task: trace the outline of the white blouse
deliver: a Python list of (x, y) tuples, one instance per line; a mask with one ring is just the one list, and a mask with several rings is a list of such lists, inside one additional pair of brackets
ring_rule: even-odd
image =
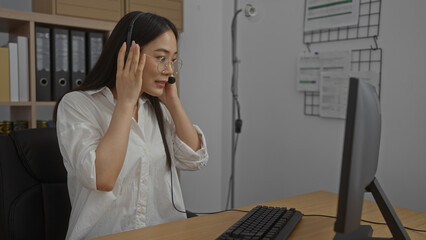
[[(186, 214), (179, 212), (173, 207), (171, 197), (171, 175), (166, 163), (166, 156), (159, 128), (154, 111), (149, 101), (144, 98), (139, 98), (138, 121), (132, 120), (127, 153), (120, 173), (112, 191), (108, 192), (97, 190), (96, 185), (95, 152), (100, 140), (107, 131), (116, 102), (108, 86), (98, 90), (90, 91), (77, 91), (66, 94), (61, 101), (58, 107), (57, 118), (57, 132), (60, 149), (68, 175), (68, 187), (72, 208), (67, 235), (66, 239), (86, 239), (130, 230), (186, 218)], [(208, 160), (208, 155), (204, 136), (199, 127), (194, 125), (201, 140), (201, 149), (195, 152), (181, 140), (177, 136), (175, 126), (170, 114), (166, 107), (161, 102), (164, 118), (164, 129), (172, 160), (172, 168), (174, 203), (179, 210), (185, 210), (181, 189), (177, 174), (176, 168), (184, 170), (197, 170), (205, 166)]]

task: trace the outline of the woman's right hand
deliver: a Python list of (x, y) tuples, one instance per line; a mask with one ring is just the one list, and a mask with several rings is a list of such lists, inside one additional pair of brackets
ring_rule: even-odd
[(142, 83), (143, 82), (142, 75), (145, 64), (146, 58), (145, 54), (141, 55), (140, 52), (140, 46), (133, 41), (132, 42), (127, 59), (125, 61), (126, 43), (124, 43), (120, 49), (117, 60), (116, 86), (117, 96), (117, 101), (121, 102), (135, 105), (141, 93)]
[(114, 188), (115, 184), (123, 165), (127, 150), (132, 119), (136, 105), (141, 93), (142, 81), (142, 74), (145, 64), (146, 56), (140, 56), (140, 46), (132, 42), (127, 60), (125, 61), (126, 44), (124, 43), (119, 52), (117, 60), (116, 89), (117, 104), (112, 115), (108, 129), (100, 141), (96, 151), (95, 168), (96, 166), (96, 181), (97, 189), (101, 191), (110, 191)]

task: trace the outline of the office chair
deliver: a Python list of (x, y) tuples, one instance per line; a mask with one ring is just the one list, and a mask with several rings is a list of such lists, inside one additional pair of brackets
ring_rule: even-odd
[(7, 134), (0, 135), (0, 239), (7, 240), (30, 239), (61, 240), (65, 239), (71, 208), (67, 187), (67, 173), (63, 163), (57, 140), (55, 128), (41, 128), (17, 131)]

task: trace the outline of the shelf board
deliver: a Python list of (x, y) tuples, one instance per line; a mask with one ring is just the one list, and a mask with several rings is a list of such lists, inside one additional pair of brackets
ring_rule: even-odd
[(84, 18), (72, 17), (60, 15), (54, 15), (41, 13), (29, 12), (25, 12), (8, 9), (0, 8), (0, 18), (2, 23), (0, 25), (0, 29), (7, 30), (11, 28), (10, 26), (23, 22), (28, 21), (28, 22), (32, 21), (38, 23), (53, 25), (59, 25), (63, 26), (80, 28), (91, 29), (102, 31), (112, 31), (116, 23), (114, 22), (98, 20)]
[(0, 102), (0, 106), (30, 106), (33, 104), (30, 102)]
[(44, 102), (36, 102), (36, 106), (55, 106), (56, 102), (54, 101), (48, 101)]
[(34, 102), (36, 103), (30, 102), (0, 102), (0, 106), (12, 106), (10, 107), (17, 106), (27, 106), (29, 107), (34, 105), (37, 106), (55, 106), (56, 102), (54, 101), (47, 101), (43, 102)]
[(12, 32), (16, 29), (23, 25), (28, 24), (28, 21), (13, 19), (9, 19), (1, 17), (3, 15), (0, 15), (0, 32)]

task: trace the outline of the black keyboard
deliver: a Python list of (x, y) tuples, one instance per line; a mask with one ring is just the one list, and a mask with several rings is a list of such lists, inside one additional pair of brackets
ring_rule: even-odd
[(275, 207), (261, 206), (259, 205), (254, 208), (245, 215), (229, 228), (220, 236), (216, 239), (222, 240), (223, 239), (249, 239), (253, 240), (260, 239), (264, 240), (271, 239), (271, 240), (275, 239), (279, 240), (286, 239), (291, 233), (301, 219), (303, 215), (300, 211), (295, 210), (294, 208), (288, 209), (284, 207)]

